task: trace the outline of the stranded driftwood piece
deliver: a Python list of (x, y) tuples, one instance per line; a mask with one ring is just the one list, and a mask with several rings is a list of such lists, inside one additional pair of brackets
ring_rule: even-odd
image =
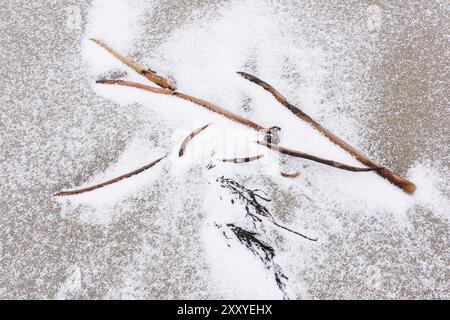
[(301, 175), (300, 174), (299, 172), (289, 173), (284, 172), (280, 172), (281, 176), (288, 178), (296, 178)]
[(389, 181), (403, 190), (407, 193), (413, 193), (416, 189), (415, 184), (399, 176), (385, 167), (375, 162), (367, 157), (325, 128), (319, 124), (309, 116), (303, 112), (303, 111), (289, 103), (286, 98), (270, 85), (262, 80), (250, 74), (243, 72), (238, 72), (239, 75), (252, 82), (259, 85), (269, 92), (283, 105), (298, 117), (308, 123), (329, 139), (331, 141), (347, 151), (363, 164), (372, 168), (377, 168), (377, 174), (385, 178)]
[(64, 196), (75, 195), (95, 190), (120, 181), (122, 180), (138, 174), (152, 167), (166, 157), (167, 156), (164, 156), (154, 161), (153, 162), (133, 171), (122, 175), (115, 178), (102, 183), (98, 184), (85, 188), (75, 190), (67, 191), (62, 191), (54, 195), (55, 196)]
[[(237, 122), (253, 129), (259, 132), (267, 132), (271, 129), (267, 129), (250, 120), (249, 120), (211, 103), (180, 92), (164, 89), (156, 88), (138, 83), (121, 80), (98, 80), (97, 83), (103, 84), (127, 86), (140, 89), (154, 93), (176, 96), (180, 98), (201, 106), (209, 110), (219, 114), (233, 121)], [(362, 168), (354, 167), (328, 160), (323, 159), (304, 153), (290, 150), (292, 154), (284, 153), (296, 157), (300, 157), (327, 164), (336, 168), (356, 172), (372, 171), (380, 169), (378, 168)], [(278, 148), (271, 148), (274, 150), (283, 153)]]
[(264, 155), (262, 154), (259, 155), (251, 157), (239, 158), (224, 159), (220, 160), (223, 162), (234, 163), (240, 164), (241, 163), (246, 163), (258, 160), (264, 157)]
[(158, 75), (154, 70), (146, 69), (132, 61), (126, 57), (122, 55), (117, 52), (100, 40), (94, 38), (90, 38), (90, 40), (102, 47), (116, 58), (129, 67), (145, 77), (149, 80), (161, 87), (167, 89), (171, 90), (175, 90), (176, 88), (175, 84), (171, 81), (165, 78)]
[(211, 124), (209, 123), (195, 130), (189, 135), (184, 139), (180, 147), (179, 152), (179, 157), (182, 157), (184, 154), (185, 149), (188, 143), (197, 135), (205, 129)]
[(360, 168), (343, 164), (339, 162), (334, 161), (325, 159), (315, 156), (304, 153), (299, 151), (293, 150), (276, 145), (268, 143), (264, 141), (257, 141), (258, 144), (265, 146), (271, 149), (280, 153), (295, 157), (307, 159), (340, 169), (348, 171), (356, 172), (360, 172), (375, 171), (381, 168)]

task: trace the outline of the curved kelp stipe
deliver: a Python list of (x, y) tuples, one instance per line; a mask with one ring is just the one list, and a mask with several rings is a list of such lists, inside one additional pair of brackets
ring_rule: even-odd
[(278, 102), (279, 102), (299, 118), (308, 123), (331, 141), (347, 151), (363, 164), (371, 168), (376, 168), (376, 173), (389, 181), (407, 193), (413, 193), (416, 189), (415, 184), (399, 176), (385, 167), (377, 163), (361, 153), (318, 123), (300, 109), (289, 103), (283, 95), (270, 85), (262, 80), (248, 73), (242, 72), (236, 72), (244, 78), (260, 86), (273, 95)]
[(265, 146), (271, 149), (280, 153), (294, 157), (307, 159), (316, 162), (320, 163), (337, 168), (343, 170), (355, 172), (366, 172), (379, 170), (382, 168), (365, 168), (355, 167), (331, 160), (326, 159), (315, 156), (298, 151), (286, 148), (276, 145), (268, 143), (264, 141), (257, 141), (258, 144)]
[(124, 174), (112, 179), (105, 182), (88, 187), (80, 189), (73, 190), (67, 191), (62, 191), (58, 193), (57, 193), (53, 196), (66, 196), (75, 195), (83, 193), (92, 191), (118, 182), (122, 180), (138, 174), (144, 171), (149, 169), (158, 163), (163, 159), (167, 156), (166, 155), (146, 165), (131, 172)]
[(182, 99), (198, 105), (209, 110), (213, 112), (221, 115), (233, 121), (241, 124), (245, 126), (253, 129), (257, 131), (267, 131), (267, 129), (261, 126), (256, 123), (241, 116), (209, 102), (178, 91), (173, 91), (166, 89), (157, 88), (145, 85), (139, 83), (122, 80), (112, 80), (109, 79), (105, 80), (98, 80), (97, 83), (100, 84), (118, 85), (136, 88), (139, 89), (158, 94), (168, 95), (175, 96)]
[(209, 123), (195, 130), (186, 137), (183, 141), (180, 147), (179, 152), (179, 157), (181, 157), (184, 155), (187, 144), (197, 135), (205, 129), (211, 124)]
[(281, 176), (287, 178), (293, 178), (291, 179), (299, 177), (301, 175), (300, 172), (289, 173), (285, 172), (280, 172)]

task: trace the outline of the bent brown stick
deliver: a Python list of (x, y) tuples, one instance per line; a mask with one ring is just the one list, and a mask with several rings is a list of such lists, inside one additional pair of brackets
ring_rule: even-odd
[(351, 166), (338, 162), (321, 158), (316, 156), (310, 155), (299, 151), (293, 150), (276, 145), (268, 143), (264, 141), (257, 141), (258, 144), (265, 146), (280, 153), (295, 157), (307, 159), (313, 161), (344, 170), (348, 171), (357, 172), (363, 172), (379, 170), (381, 168), (362, 168)]
[(187, 144), (197, 135), (205, 129), (211, 124), (209, 123), (195, 130), (189, 135), (184, 139), (180, 147), (179, 152), (179, 157), (182, 157), (184, 154), (185, 149)]
[(165, 78), (158, 75), (154, 71), (146, 69), (122, 55), (117, 52), (100, 40), (94, 38), (90, 38), (90, 40), (102, 47), (116, 58), (129, 67), (145, 77), (149, 80), (161, 87), (167, 89), (171, 90), (175, 90), (176, 88), (175, 84), (171, 81)]
[(267, 129), (259, 125), (252, 121), (242, 117), (229, 111), (204, 100), (182, 93), (177, 91), (173, 91), (165, 89), (156, 88), (138, 83), (121, 80), (98, 80), (97, 83), (106, 84), (116, 84), (118, 85), (132, 87), (159, 94), (172, 95), (178, 97), (182, 99), (201, 106), (209, 110), (219, 114), (233, 121), (237, 122), (253, 129), (257, 131), (267, 131)]
[(115, 178), (102, 183), (98, 184), (85, 188), (75, 190), (67, 191), (62, 191), (54, 195), (55, 196), (64, 196), (75, 195), (101, 188), (114, 183), (118, 182), (122, 180), (138, 174), (152, 167), (162, 160), (165, 156), (162, 157), (154, 161), (153, 162), (133, 171), (122, 175)]
[(236, 163), (246, 163), (258, 160), (264, 157), (264, 155), (262, 154), (259, 155), (251, 157), (240, 158), (224, 159), (220, 160), (223, 162)]
[(280, 172), (281, 176), (288, 178), (296, 178), (301, 175), (300, 174), (299, 172), (289, 173), (284, 172)]
[(250, 74), (243, 72), (238, 72), (239, 75), (252, 82), (259, 85), (272, 94), (275, 98), (278, 101), (298, 117), (308, 123), (325, 136), (331, 141), (339, 146), (354, 156), (358, 161), (367, 166), (373, 168), (377, 168), (377, 174), (385, 178), (389, 181), (403, 190), (407, 193), (414, 193), (416, 187), (414, 183), (399, 176), (387, 168), (370, 159), (358, 151), (347, 143), (319, 124), (309, 116), (301, 110), (288, 102), (286, 98), (270, 85), (262, 80)]

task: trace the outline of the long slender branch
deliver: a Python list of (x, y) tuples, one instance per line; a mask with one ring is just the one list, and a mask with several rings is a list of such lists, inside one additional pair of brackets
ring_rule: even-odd
[(171, 90), (175, 90), (176, 88), (175, 84), (170, 80), (158, 75), (154, 71), (146, 69), (122, 55), (117, 52), (107, 45), (102, 41), (94, 38), (90, 38), (90, 40), (102, 47), (116, 58), (129, 67), (145, 77), (149, 80), (161, 87), (167, 89)]
[(180, 147), (179, 152), (179, 157), (182, 157), (184, 154), (185, 149), (188, 143), (197, 135), (205, 129), (211, 124), (209, 123), (195, 130), (184, 139)]
[(64, 196), (75, 195), (95, 190), (120, 181), (122, 180), (138, 174), (152, 167), (162, 160), (165, 156), (162, 157), (154, 161), (153, 162), (133, 171), (119, 176), (115, 178), (102, 183), (98, 184), (85, 188), (75, 190), (67, 191), (62, 191), (54, 195), (55, 196)]
[(124, 86), (132, 87), (158, 94), (170, 95), (175, 96), (203, 107), (211, 111), (221, 115), (235, 122), (237, 122), (253, 129), (257, 131), (266, 131), (267, 129), (250, 120), (249, 120), (227, 110), (204, 100), (182, 93), (177, 91), (173, 91), (165, 89), (156, 88), (138, 83), (121, 80), (98, 80), (97, 83), (104, 84), (114, 84)]
[[(283, 272), (280, 266), (274, 261), (275, 253), (274, 248), (263, 242), (257, 238), (257, 233), (251, 232), (233, 224), (227, 224), (226, 226), (232, 231), (240, 243), (244, 245), (256, 256), (261, 260), (265, 267), (273, 272), (277, 285), (283, 295), (284, 299), (288, 299), (288, 295), (286, 292), (286, 282), (288, 278)], [(223, 235), (228, 239), (229, 239), (224, 231), (223, 230)], [(220, 229), (222, 226), (216, 225)]]
[(280, 224), (277, 222), (273, 222), (274, 225), (285, 230), (300, 236), (308, 240), (312, 241), (316, 241), (319, 239), (317, 238), (312, 238), (302, 234), (298, 232)]
[(389, 181), (403, 190), (407, 193), (413, 193), (416, 189), (415, 184), (399, 176), (385, 167), (368, 158), (344, 141), (322, 126), (301, 110), (289, 103), (285, 97), (269, 84), (258, 78), (250, 74), (243, 72), (238, 72), (239, 75), (252, 82), (259, 85), (272, 94), (275, 98), (279, 102), (298, 117), (308, 123), (329, 139), (331, 141), (339, 146), (354, 156), (358, 161), (367, 166), (373, 168), (378, 168), (377, 174), (385, 178)]
[(265, 146), (271, 149), (280, 153), (295, 157), (302, 158), (321, 163), (330, 166), (340, 169), (355, 172), (360, 172), (375, 171), (380, 169), (378, 168), (362, 168), (351, 166), (338, 162), (322, 158), (304, 153), (299, 151), (293, 150), (276, 145), (268, 143), (264, 141), (257, 141), (258, 144)]

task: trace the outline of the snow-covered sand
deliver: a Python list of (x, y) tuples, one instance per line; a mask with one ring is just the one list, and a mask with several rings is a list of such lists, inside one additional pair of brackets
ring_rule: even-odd
[[(372, 79), (386, 54), (380, 39), (395, 28), (395, 7), (380, 8), (383, 19), (374, 18), (378, 11), (366, 5), (327, 6), (306, 0), (293, 5), (272, 1), (185, 2), (182, 9), (163, 1), (93, 1), (89, 5), (75, 6), (69, 11), (59, 8), (58, 23), (46, 25), (43, 19), (40, 24), (46, 42), (46, 29), (69, 33), (70, 40), (53, 36), (71, 47), (35, 49), (43, 75), (31, 71), (25, 77), (23, 95), (13, 101), (13, 86), (0, 99), (5, 126), (0, 159), (6, 182), (1, 187), (2, 226), (0, 292), (3, 297), (110, 298), (283, 298), (271, 274), (254, 255), (237, 243), (231, 246), (217, 224), (245, 223), (243, 206), (231, 203), (232, 196), (215, 181), (220, 176), (234, 178), (249, 188), (264, 190), (272, 200), (269, 210), (283, 224), (319, 239), (316, 243), (268, 226), (260, 236), (277, 251), (276, 260), (288, 277), (287, 290), (289, 298), (382, 298), (447, 297), (450, 283), (448, 146), (447, 140), (422, 134), (417, 150), (410, 151), (407, 162), (394, 163), (388, 158), (400, 159), (404, 137), (386, 135), (380, 140), (372, 138), (385, 120), (385, 106), (376, 108), (385, 87)], [(417, 193), (409, 196), (374, 173), (350, 173), (301, 159), (282, 158), (255, 143), (258, 133), (176, 97), (160, 96), (130, 88), (95, 84), (96, 79), (110, 75), (112, 71), (127, 72), (123, 79), (150, 84), (88, 39), (97, 38), (141, 64), (175, 79), (179, 90), (217, 104), (267, 127), (281, 126), (281, 145), (356, 166), (362, 166), (355, 159), (290, 113), (267, 92), (237, 75), (235, 71), (247, 71), (267, 81), (308, 114), (379, 162), (386, 163), (417, 184)], [(87, 194), (63, 198), (50, 197), (56, 191), (99, 183), (148, 163), (167, 153), (168, 157), (149, 171)], [(177, 156), (179, 145), (186, 135), (208, 122), (213, 124), (191, 141), (183, 158)], [(264, 154), (263, 160), (241, 165), (222, 163), (217, 159), (250, 156)], [(429, 19), (439, 21), (447, 7), (429, 4)], [(431, 100), (446, 84), (435, 82), (428, 93)], [(279, 170), (302, 173), (296, 180), (280, 177)], [(79, 10), (81, 25), (63, 23)], [(383, 141), (399, 145), (390, 152), (383, 152)], [(447, 108), (432, 116), (449, 119)], [(411, 125), (407, 119), (390, 126)], [(217, 165), (209, 171), (205, 168), (211, 160)], [(434, 154), (423, 152), (435, 144)], [(436, 130), (448, 135), (448, 126)]]

